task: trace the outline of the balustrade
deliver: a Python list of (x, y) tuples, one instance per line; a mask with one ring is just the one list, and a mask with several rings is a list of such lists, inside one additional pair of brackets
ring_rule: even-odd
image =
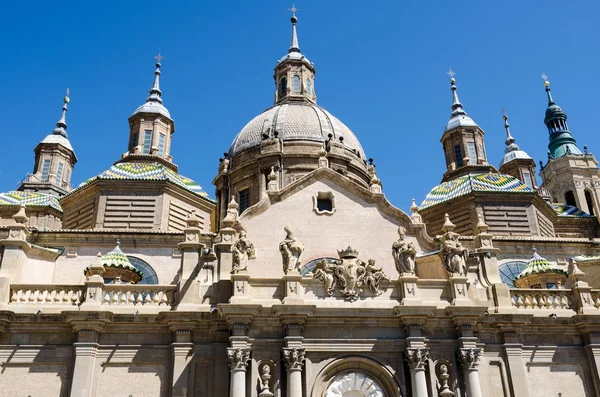
[(512, 304), (519, 309), (572, 309), (573, 307), (571, 295), (572, 291), (568, 289), (510, 289)]
[(177, 286), (140, 285), (124, 284), (111, 284), (103, 286), (103, 305), (116, 306), (166, 306), (171, 307), (175, 302), (174, 296)]
[(19, 284), (17, 285), (11, 285), (9, 305), (71, 305), (76, 306), (82, 303), (85, 290), (85, 286), (81, 285), (27, 285)]

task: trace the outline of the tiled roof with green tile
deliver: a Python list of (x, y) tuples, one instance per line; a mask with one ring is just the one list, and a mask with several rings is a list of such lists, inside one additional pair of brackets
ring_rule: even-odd
[(50, 207), (62, 212), (62, 209), (56, 197), (52, 195), (43, 193), (23, 191), (12, 191), (5, 193), (0, 193), (0, 206), (10, 206), (19, 207), (23, 205), (26, 207)]
[(567, 275), (566, 271), (556, 265), (552, 264), (544, 258), (539, 255), (534, 248), (534, 253), (531, 259), (527, 263), (525, 267), (522, 271), (516, 278), (517, 279), (533, 274), (548, 273), (561, 273)]
[(594, 218), (594, 216), (587, 213), (577, 207), (562, 203), (550, 203), (550, 205), (555, 212), (561, 217), (567, 217), (588, 218)]
[(531, 194), (536, 192), (527, 186), (518, 179), (509, 175), (497, 173), (482, 173), (480, 174), (469, 174), (441, 184), (432, 189), (421, 204), (418, 210), (421, 210), (432, 207), (459, 197), (467, 195), (473, 192), (508, 193)]
[(87, 180), (78, 186), (78, 189), (96, 180), (124, 180), (167, 181), (180, 186), (210, 201), (214, 202), (202, 188), (195, 182), (191, 179), (177, 173), (163, 165), (158, 163), (132, 162), (118, 163), (114, 165), (107, 170), (98, 175)]

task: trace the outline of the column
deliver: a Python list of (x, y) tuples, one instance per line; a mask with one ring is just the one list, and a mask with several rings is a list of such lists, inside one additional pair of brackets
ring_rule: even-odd
[(428, 395), (425, 368), (429, 355), (429, 349), (423, 348), (406, 348), (406, 354), (411, 376), (412, 397), (427, 397)]
[(187, 330), (175, 330), (175, 342), (171, 344), (172, 352), (173, 373), (172, 374), (172, 397), (187, 397), (191, 395), (192, 391), (188, 390), (190, 379), (190, 366), (193, 356), (192, 352), (193, 348), (193, 343), (191, 343), (191, 331)]
[(588, 332), (588, 338), (589, 344), (586, 345), (586, 350), (588, 351), (589, 357), (588, 362), (590, 366), (590, 370), (594, 382), (596, 393), (600, 390), (600, 332)]
[(250, 349), (246, 348), (228, 348), (227, 353), (230, 370), (230, 397), (246, 397), (246, 372), (248, 363), (250, 360)]
[(70, 397), (91, 397), (96, 395), (95, 390), (92, 390), (92, 383), (98, 344), (98, 331), (90, 329), (82, 329), (78, 331), (78, 341), (74, 343), (75, 357), (75, 364), (73, 373)]
[(287, 375), (287, 397), (302, 397), (302, 367), (304, 363), (305, 355), (305, 349), (299, 348), (283, 348), (283, 359), (286, 367)]
[(458, 351), (458, 356), (463, 368), (467, 391), (467, 395), (470, 397), (482, 397), (478, 371), (478, 366), (482, 350), (478, 348), (463, 348)]

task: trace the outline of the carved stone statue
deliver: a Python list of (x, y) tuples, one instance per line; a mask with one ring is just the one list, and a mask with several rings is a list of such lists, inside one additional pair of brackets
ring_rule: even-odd
[(381, 295), (380, 282), (383, 280), (390, 281), (389, 277), (384, 274), (381, 267), (375, 266), (375, 261), (371, 259), (366, 263), (358, 258), (358, 252), (350, 247), (346, 249), (337, 251), (340, 257), (338, 261), (331, 263), (324, 259), (316, 263), (314, 271), (314, 278), (324, 283), (326, 291), (328, 295), (332, 295), (338, 285), (347, 301), (353, 302), (359, 299), (359, 294), (363, 291), (363, 287), (367, 287), (376, 296)]
[(285, 239), (279, 244), (279, 248), (282, 255), (284, 266), (284, 271), (287, 273), (291, 271), (298, 270), (300, 266), (300, 262), (302, 254), (304, 250), (303, 244), (298, 241), (295, 237), (291, 228), (288, 224), (284, 229), (286, 233)]
[(314, 271), (314, 278), (319, 281), (325, 283), (325, 288), (328, 295), (333, 295), (335, 289), (336, 283), (334, 273), (337, 264), (330, 264), (326, 259), (322, 259), (316, 263)]
[(446, 220), (441, 230), (445, 232), (445, 234), (441, 236), (441, 245), (440, 254), (443, 260), (446, 271), (452, 275), (466, 276), (467, 272), (466, 264), (466, 260), (468, 256), (468, 250), (460, 243), (458, 234), (453, 232), (455, 225), (450, 222), (448, 214), (445, 215)]
[(248, 261), (249, 259), (253, 259), (255, 256), (255, 251), (254, 246), (249, 240), (246, 236), (246, 232), (242, 227), (239, 232), (239, 238), (232, 247), (233, 259), (233, 264), (231, 273), (237, 273), (247, 269)]
[(439, 397), (454, 397), (454, 392), (450, 391), (449, 382), (450, 377), (448, 368), (446, 364), (441, 364), (439, 368), (439, 374), (438, 376), (439, 380), (438, 384), (439, 392)]
[(400, 274), (405, 273), (415, 274), (415, 259), (417, 251), (413, 243), (407, 240), (404, 227), (399, 227), (398, 229), (399, 239), (393, 243), (392, 250), (393, 257), (398, 271)]
[(390, 278), (383, 273), (382, 268), (375, 265), (375, 260), (369, 259), (366, 265), (362, 261), (362, 265), (364, 265), (366, 272), (364, 279), (364, 283), (371, 291), (375, 296), (379, 296), (384, 292), (379, 289), (380, 280), (390, 281)]

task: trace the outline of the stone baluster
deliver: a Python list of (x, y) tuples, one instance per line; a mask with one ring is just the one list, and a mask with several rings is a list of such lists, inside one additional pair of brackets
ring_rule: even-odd
[(470, 397), (482, 397), (478, 369), (480, 359), (482, 351), (478, 348), (461, 348), (458, 352), (458, 357), (465, 373), (465, 379), (467, 391), (467, 395)]
[(428, 395), (425, 369), (429, 355), (429, 349), (425, 348), (408, 348), (406, 351), (406, 357), (409, 367), (411, 376), (412, 394), (413, 397), (427, 397)]
[(246, 374), (248, 362), (250, 361), (250, 348), (228, 348), (227, 353), (230, 370), (230, 397), (246, 397)]
[(283, 358), (287, 373), (287, 397), (302, 397), (302, 369), (305, 357), (305, 349), (299, 348), (283, 348)]

